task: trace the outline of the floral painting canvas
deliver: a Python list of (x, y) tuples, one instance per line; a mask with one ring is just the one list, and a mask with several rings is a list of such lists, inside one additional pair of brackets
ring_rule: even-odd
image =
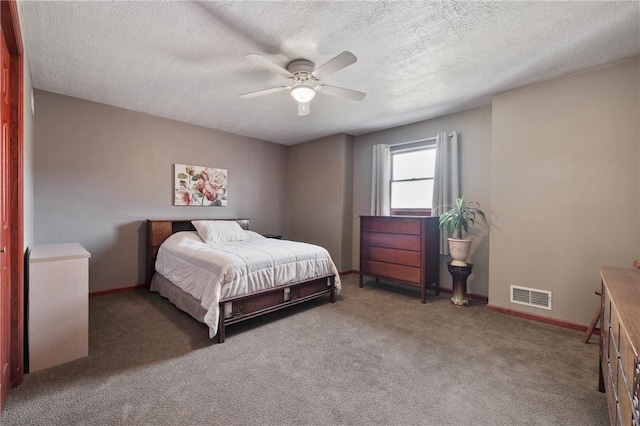
[(209, 167), (178, 164), (174, 164), (175, 190), (174, 205), (201, 206), (227, 206), (227, 170)]

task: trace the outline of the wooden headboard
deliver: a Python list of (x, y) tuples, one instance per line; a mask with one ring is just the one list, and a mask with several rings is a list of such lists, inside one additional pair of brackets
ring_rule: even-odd
[(249, 230), (249, 219), (205, 219), (200, 218), (196, 219), (177, 219), (147, 220), (147, 235), (146, 258), (146, 284), (148, 289), (152, 278), (155, 273), (155, 262), (158, 250), (161, 244), (171, 235), (177, 232), (184, 231), (195, 231), (195, 227), (191, 223), (192, 220), (230, 220), (235, 221), (245, 230)]

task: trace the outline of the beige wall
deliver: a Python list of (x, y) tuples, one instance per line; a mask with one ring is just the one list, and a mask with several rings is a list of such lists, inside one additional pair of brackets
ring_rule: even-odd
[[(489, 304), (584, 324), (588, 322), (598, 301), (592, 292), (600, 286), (598, 266), (603, 265), (631, 267), (640, 254), (639, 142), (639, 87), (640, 75), (638, 59), (623, 63), (494, 95), (492, 113), (491, 202), (493, 225), (490, 240)], [(509, 303), (509, 285), (517, 285), (552, 291), (552, 312)]]
[(340, 271), (350, 270), (351, 253), (352, 179), (351, 161), (353, 157), (353, 141), (351, 136), (341, 134), (289, 147), (289, 199), (290, 235), (291, 239), (313, 243), (326, 247)]
[[(593, 292), (598, 286), (598, 265), (605, 264), (629, 267), (634, 258), (640, 258), (640, 195), (639, 66), (636, 60), (498, 94), (489, 106), (355, 137), (339, 135), (288, 147), (36, 90), (35, 159), (33, 168), (34, 242), (39, 243), (78, 241), (91, 251), (91, 291), (135, 285), (144, 279), (144, 219), (167, 217), (249, 217), (255, 230), (326, 246), (341, 271), (359, 268), (359, 215), (370, 213), (371, 147), (378, 143), (400, 143), (434, 136), (441, 131), (459, 131), (462, 149), (462, 189), (467, 199), (478, 201), (491, 218), (491, 233), (488, 228), (475, 229), (471, 260), (475, 266), (468, 285), (471, 293), (489, 296), (492, 305), (586, 324), (597, 302)], [(171, 163), (207, 164), (229, 169), (230, 207), (202, 209), (171, 206)], [(553, 311), (548, 311), (511, 304), (508, 300), (510, 283), (553, 291)], [(447, 256), (441, 258), (441, 286), (451, 288), (451, 278), (446, 269)], [(28, 159), (25, 151), (25, 229), (28, 221)], [(574, 216), (565, 224), (555, 211)], [(522, 253), (514, 250), (521, 240), (528, 244)]]
[[(130, 286), (144, 282), (145, 220), (149, 218), (249, 218), (251, 228), (259, 232), (287, 234), (287, 220), (288, 150), (286, 146), (258, 140), (42, 91), (36, 91), (35, 95), (34, 224), (34, 240), (35, 244), (70, 242), (79, 242), (91, 253), (90, 268), (90, 291), (97, 291)], [(228, 169), (228, 207), (195, 207), (173, 206), (173, 186), (172, 167), (174, 163), (204, 165)]]
[[(355, 139), (353, 168), (354, 178), (353, 217), (353, 230), (352, 234), (353, 248), (352, 264), (354, 269), (359, 269), (359, 215), (370, 215), (371, 180), (372, 176), (372, 146), (381, 143), (393, 144), (418, 140), (435, 136), (442, 131), (459, 131), (461, 148), (462, 190), (467, 200), (479, 202), (483, 210), (489, 214), (490, 208), (489, 197), (491, 130), (491, 106), (485, 106), (476, 109), (356, 137)], [(489, 241), (487, 228), (478, 228), (469, 233), (473, 239), (472, 250), (469, 261), (474, 264), (473, 274), (468, 281), (468, 290), (472, 293), (486, 296), (488, 292)], [(451, 277), (446, 268), (446, 262), (450, 260), (448, 256), (441, 256), (440, 274), (442, 287), (451, 289)]]

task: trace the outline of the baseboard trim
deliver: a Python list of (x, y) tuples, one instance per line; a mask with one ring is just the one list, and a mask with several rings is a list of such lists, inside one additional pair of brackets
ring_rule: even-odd
[(346, 270), (348, 271), (340, 272), (339, 273), (340, 277), (341, 276), (353, 274), (359, 274), (359, 271), (357, 270)]
[[(588, 325), (568, 321), (524, 312), (506, 308), (499, 307), (494, 305), (487, 305), (487, 309), (491, 311), (505, 314), (521, 318), (543, 323), (583, 332), (587, 332)], [(593, 334), (599, 334), (595, 329)]]
[(135, 290), (142, 289), (146, 288), (146, 284), (138, 284), (138, 285), (107, 290), (102, 291), (92, 292), (89, 293), (89, 297), (94, 297), (112, 294), (118, 293)]

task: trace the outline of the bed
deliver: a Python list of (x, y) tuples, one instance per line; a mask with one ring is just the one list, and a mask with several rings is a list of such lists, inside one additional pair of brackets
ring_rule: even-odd
[(175, 305), (209, 327), (209, 337), (216, 337), (221, 344), (225, 340), (226, 326), (314, 299), (325, 296), (333, 303), (340, 288), (340, 277), (327, 251), (321, 247), (304, 243), (266, 238), (249, 230), (249, 219), (180, 220), (147, 220), (146, 284), (148, 289), (168, 299)]

